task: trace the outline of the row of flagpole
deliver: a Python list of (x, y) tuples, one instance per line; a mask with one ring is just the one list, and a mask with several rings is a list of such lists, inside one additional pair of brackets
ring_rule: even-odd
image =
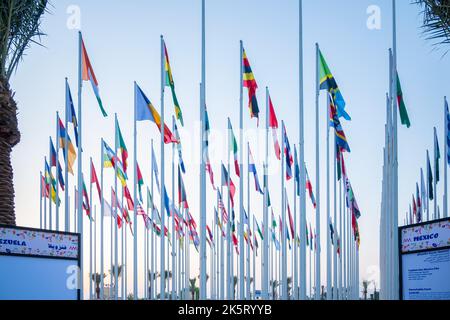
[[(299, 76), (299, 145), (300, 163), (297, 178), (297, 166), (295, 169), (296, 173), (297, 193), (294, 182), (294, 219), (292, 219), (285, 186), (285, 176), (291, 168), (293, 161), (285, 126), (282, 120), (281, 125), (281, 132), (282, 140), (280, 153), (281, 157), (281, 214), (280, 229), (281, 249), (279, 260), (272, 257), (280, 250), (272, 250), (272, 239), (276, 240), (275, 230), (269, 228), (269, 201), (268, 152), (268, 136), (269, 128), (276, 129), (278, 125), (274, 126), (271, 119), (271, 101), (268, 88), (266, 88), (266, 115), (265, 160), (263, 164), (264, 172), (264, 185), (262, 193), (263, 209), (263, 233), (262, 237), (263, 249), (261, 263), (261, 276), (262, 298), (266, 299), (273, 298), (273, 289), (268, 287), (274, 287), (272, 273), (273, 269), (271, 265), (279, 261), (279, 272), (282, 277), (274, 276), (281, 279), (281, 299), (289, 299), (288, 286), (288, 261), (287, 238), (289, 234), (287, 223), (286, 210), (288, 211), (292, 235), (293, 246), (291, 259), (292, 265), (291, 270), (293, 285), (292, 295), (294, 299), (307, 299), (307, 293), (306, 277), (307, 271), (306, 247), (307, 243), (306, 202), (307, 176), (304, 158), (303, 77), (302, 1), (299, 0), (299, 32), (300, 50), (299, 59), (300, 63)], [(243, 190), (244, 190), (243, 141), (243, 89), (245, 85), (249, 89), (249, 100), (256, 99), (256, 81), (252, 84), (245, 84), (246, 81), (254, 81), (254, 78), (249, 80), (245, 75), (249, 67), (245, 52), (241, 40), (240, 45), (240, 70), (241, 78), (240, 82), (239, 135), (239, 162), (235, 151), (235, 168), (239, 177), (239, 221), (237, 230), (239, 237), (235, 242), (234, 202), (233, 197), (230, 164), (230, 152), (228, 152), (227, 170), (222, 164), (222, 170), (226, 170), (226, 186), (228, 190), (227, 203), (228, 218), (226, 224), (226, 259), (224, 259), (223, 237), (218, 235), (220, 231), (216, 228), (219, 220), (214, 217), (215, 222), (216, 245), (211, 239), (210, 248), (211, 270), (210, 297), (249, 299), (256, 297), (255, 276), (256, 257), (253, 249), (253, 291), (250, 286), (250, 268), (251, 260), (250, 256), (252, 228), (256, 246), (255, 223), (256, 219), (252, 213), (250, 206), (249, 169), (247, 169), (247, 199), (248, 203), (247, 212), (245, 212)], [(180, 238), (179, 224), (175, 230), (175, 208), (169, 208), (166, 201), (165, 176), (165, 162), (164, 147), (167, 127), (164, 120), (164, 97), (167, 80), (167, 55), (164, 40), (161, 35), (161, 93), (160, 119), (156, 118), (150, 102), (146, 100), (149, 115), (142, 115), (143, 110), (137, 110), (140, 99), (146, 98), (134, 82), (134, 121), (133, 144), (134, 155), (133, 162), (133, 205), (130, 207), (131, 195), (126, 195), (128, 209), (133, 211), (133, 267), (132, 271), (133, 277), (133, 297), (138, 298), (138, 266), (140, 262), (138, 251), (138, 216), (143, 214), (139, 210), (140, 203), (138, 199), (139, 171), (137, 160), (138, 153), (137, 148), (137, 121), (150, 120), (158, 125), (161, 133), (160, 140), (161, 156), (160, 161), (161, 165), (160, 204), (161, 221), (159, 257), (160, 283), (160, 299), (166, 299), (166, 258), (172, 257), (172, 265), (168, 263), (167, 267), (172, 270), (172, 282), (168, 297), (177, 298), (176, 288), (177, 278), (184, 281), (186, 288), (189, 281), (189, 254), (190, 238), (195, 243), (194, 234), (198, 232), (191, 226), (193, 219), (186, 207), (181, 209), (185, 216), (186, 225), (184, 225), (186, 241), (184, 256), (177, 265), (175, 256), (181, 255), (181, 242), (177, 247), (175, 237), (176, 231)], [(349, 198), (349, 191), (353, 195), (353, 190), (344, 184), (344, 180), (340, 180), (345, 191), (343, 196), (339, 192), (340, 216), (338, 221), (337, 216), (336, 157), (334, 157), (334, 210), (334, 219), (331, 219), (330, 189), (329, 136), (330, 120), (328, 111), (326, 117), (326, 128), (327, 138), (326, 143), (327, 151), (327, 169), (326, 174), (327, 178), (326, 225), (327, 235), (326, 239), (327, 243), (326, 258), (327, 269), (326, 276), (327, 299), (346, 298), (357, 298), (358, 294), (358, 263), (359, 233), (356, 238), (357, 229), (350, 218), (350, 214), (354, 215), (353, 201), (356, 206), (356, 200)], [(90, 246), (89, 277), (91, 282), (92, 274), (92, 269), (97, 270), (92, 265), (92, 228), (94, 223), (94, 244), (97, 238), (96, 233), (97, 228), (95, 218), (91, 219), (94, 211), (88, 201), (92, 201), (93, 165), (91, 159), (89, 198), (86, 191), (82, 172), (82, 107), (81, 102), (82, 82), (90, 80), (104, 117), (106, 116), (98, 92), (97, 82), (85, 50), (81, 34), (79, 33), (78, 96), (78, 124), (74, 119), (76, 115), (72, 114), (70, 120), (68, 116), (68, 105), (70, 92), (66, 78), (66, 113), (63, 142), (64, 140), (65, 176), (66, 185), (65, 190), (65, 231), (70, 231), (68, 170), (70, 163), (69, 159), (70, 141), (67, 129), (68, 122), (72, 122), (78, 130), (77, 138), (78, 156), (77, 188), (75, 194), (77, 219), (76, 223), (77, 229), (83, 240), (85, 236), (83, 226), (83, 210), (87, 212), (90, 218), (90, 225), (89, 232)], [(117, 155), (119, 151), (119, 139), (117, 114), (115, 115), (114, 126), (115, 136), (113, 157), (109, 160), (114, 168), (114, 195), (111, 201), (112, 209), (105, 201), (104, 196), (103, 175), (105, 159), (105, 140), (101, 140), (101, 185), (99, 189), (100, 217), (100, 297), (105, 298), (103, 273), (104, 267), (104, 225), (105, 209), (110, 210), (111, 218), (116, 220), (114, 226), (111, 219), (111, 239), (110, 243), (111, 253), (111, 274), (114, 278), (114, 296), (116, 300), (119, 295), (119, 219), (118, 210), (120, 206), (118, 198), (117, 180), (120, 173), (119, 169), (120, 161)], [(199, 195), (200, 201), (200, 241), (200, 261), (199, 274), (200, 286), (199, 291), (201, 299), (207, 299), (207, 255), (206, 244), (207, 240), (206, 175), (207, 168), (211, 169), (209, 159), (205, 159), (205, 154), (207, 147), (207, 116), (205, 99), (206, 95), (205, 58), (206, 47), (205, 38), (205, 0), (202, 0), (202, 79), (200, 87), (201, 152), (200, 179), (200, 191)], [(316, 171), (316, 193), (317, 197), (315, 222), (316, 233), (314, 241), (316, 245), (314, 266), (315, 270), (315, 299), (321, 299), (321, 253), (320, 222), (321, 218), (320, 201), (320, 178), (319, 161), (320, 157), (319, 130), (319, 100), (322, 83), (319, 77), (319, 69), (324, 67), (318, 44), (316, 46)], [(148, 242), (149, 238), (147, 230), (144, 237), (145, 243), (144, 247), (145, 283), (145, 298), (155, 298), (156, 266), (156, 242), (152, 231), (150, 239), (150, 251)], [(121, 249), (124, 273), (122, 269), (122, 292), (125, 299), (128, 268), (126, 251), (126, 227), (122, 231)], [(58, 125), (59, 117), (57, 113), (56, 150), (56, 178), (57, 184), (60, 178), (58, 155), (60, 144), (61, 129)], [(172, 241), (168, 238), (168, 243), (172, 248), (166, 247), (166, 224), (165, 213), (167, 209), (172, 219)], [(151, 205), (147, 204), (147, 209), (151, 208), (151, 220), (148, 209), (144, 223), (150, 222), (150, 227), (154, 232), (155, 208), (152, 201)], [(236, 258), (237, 265), (236, 272), (238, 276), (238, 296), (234, 292), (234, 256), (232, 248), (233, 243), (238, 254)], [(175, 183), (174, 146), (172, 146), (172, 199), (175, 207), (175, 192), (174, 187)], [(56, 228), (59, 229), (59, 188), (56, 183)], [(152, 141), (152, 161), (151, 194), (153, 198), (153, 178), (155, 173), (153, 153), (153, 139)], [(89, 247), (82, 245), (80, 279), (84, 279), (83, 264), (84, 249)], [(340, 283), (344, 279), (343, 286), (353, 290), (352, 295), (341, 294), (342, 290)], [(41, 223), (46, 228), (46, 201), (44, 201), (44, 215), (41, 210)], [(214, 255), (221, 264), (218, 279), (214, 276), (214, 270), (219, 267), (215, 262)], [(52, 229), (51, 196), (49, 193), (49, 224)], [(299, 220), (300, 230), (296, 229), (298, 225), (296, 212), (297, 204), (297, 195), (299, 199)], [(327, 93), (327, 110), (335, 100)], [(339, 90), (334, 81), (335, 87), (329, 87), (325, 88), (334, 94)], [(228, 140), (229, 147), (235, 142), (234, 135), (230, 136), (229, 131)], [(342, 253), (344, 253), (348, 261), (342, 265)], [(250, 147), (248, 143), (248, 164), (250, 168)], [(41, 184), (41, 207), (42, 209), (42, 194), (46, 192)], [(121, 212), (128, 225), (129, 216)], [(346, 247), (340, 248), (341, 239), (345, 241)], [(296, 167), (298, 159), (295, 145), (294, 145)], [(354, 227), (354, 240), (351, 236), (350, 228)], [(122, 199), (127, 188), (122, 185)], [(258, 117), (258, 111), (253, 110), (252, 116)], [(150, 277), (150, 293), (147, 289), (148, 279)], [(217, 255), (218, 240), (220, 236), (220, 249)], [(224, 260), (226, 260), (226, 278), (222, 279), (225, 273)], [(334, 79), (328, 69), (326, 76)], [(225, 209), (223, 200), (219, 199), (223, 208), (221, 214)], [(184, 269), (181, 274), (178, 269), (184, 264)], [(80, 289), (83, 293), (83, 281), (80, 281)], [(310, 188), (310, 196), (312, 196), (312, 187), (308, 177)], [(342, 211), (345, 202), (347, 202), (347, 210)], [(337, 236), (337, 227), (338, 223), (341, 230)], [(228, 119), (229, 129), (232, 133), (231, 123)], [(223, 181), (219, 195), (223, 194)], [(351, 210), (348, 210), (349, 202), (352, 202)], [(149, 253), (151, 257), (151, 262), (147, 261)], [(175, 118), (173, 124), (172, 130), (175, 130)], [(300, 253), (299, 264), (297, 262), (298, 253)], [(180, 183), (179, 181), (178, 190), (180, 198)], [(335, 142), (335, 148), (341, 149)], [(126, 160), (121, 165), (126, 167)], [(336, 135), (338, 129), (335, 122)], [(311, 241), (312, 239), (312, 231), (310, 227)], [(250, 90), (254, 90), (251, 97)], [(254, 173), (256, 181), (256, 167)], [(271, 222), (275, 222), (274, 215)], [(272, 237), (268, 234), (272, 230)], [(341, 155), (341, 150), (336, 153)], [(251, 78), (253, 74), (250, 68)], [(224, 221), (222, 213), (222, 225)], [(247, 223), (247, 231), (244, 230)], [(93, 260), (96, 261), (96, 253)], [(248, 242), (246, 247), (244, 241)], [(149, 274), (149, 263), (151, 270)], [(310, 266), (310, 277), (312, 271)], [(341, 218), (344, 212), (344, 219)], [(50, 193), (54, 190), (50, 188)], [(90, 292), (92, 296), (92, 286)], [(182, 274), (184, 279), (180, 278)]]

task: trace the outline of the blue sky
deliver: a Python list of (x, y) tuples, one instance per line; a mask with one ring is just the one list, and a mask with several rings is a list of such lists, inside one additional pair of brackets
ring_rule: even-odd
[[(66, 26), (71, 14), (66, 11), (71, 4), (81, 9), (81, 28), (90, 58), (97, 76), (104, 105), (110, 115), (108, 119), (102, 118), (89, 84), (83, 85), (84, 169), (88, 168), (89, 156), (93, 156), (98, 171), (100, 164), (100, 137), (113, 144), (113, 114), (117, 111), (124, 138), (132, 155), (133, 111), (133, 81), (137, 81), (159, 111), (160, 61), (159, 35), (164, 34), (169, 52), (177, 92), (186, 124), (180, 131), (188, 171), (185, 182), (193, 216), (198, 217), (198, 166), (194, 156), (198, 154), (198, 142), (194, 133), (198, 132), (200, 65), (200, 1), (162, 0), (117, 2), (103, 1), (55, 1), (50, 13), (44, 17), (42, 27), (47, 34), (42, 40), (44, 47), (32, 46), (11, 81), (19, 108), (19, 124), (23, 139), (13, 152), (18, 225), (39, 226), (39, 171), (43, 169), (43, 158), (48, 152), (48, 136), (55, 136), (55, 113), (58, 109), (63, 117), (64, 95), (64, 78), (68, 77), (76, 103), (77, 31)], [(347, 169), (363, 215), (359, 220), (361, 239), (360, 264), (360, 279), (372, 278), (379, 259), (379, 227), (385, 112), (385, 93), (388, 89), (388, 49), (391, 45), (391, 2), (387, 0), (304, 1), (304, 79), (305, 111), (305, 159), (314, 188), (316, 184), (314, 111), (315, 65), (315, 42), (319, 45), (343, 93), (352, 121), (343, 124), (352, 152), (346, 156)], [(224, 152), (226, 117), (230, 116), (234, 126), (238, 128), (239, 90), (239, 39), (243, 42), (257, 81), (262, 124), (264, 120), (264, 87), (269, 87), (278, 118), (285, 121), (291, 144), (298, 142), (298, 1), (251, 0), (247, 1), (229, 0), (225, 1), (207, 1), (207, 102), (212, 132), (211, 153)], [(425, 158), (426, 149), (433, 147), (433, 126), (437, 127), (441, 141), (443, 134), (443, 96), (448, 94), (445, 70), (450, 66), (442, 51), (433, 50), (432, 43), (423, 37), (420, 27), (422, 19), (419, 7), (406, 1), (398, 1), (398, 68), (412, 127), (408, 129), (399, 126), (399, 214), (402, 221)], [(150, 174), (150, 138), (160, 140), (155, 125), (141, 122), (138, 126), (138, 159), (147, 184)], [(321, 95), (321, 163), (322, 239), (325, 240), (325, 99)], [(369, 5), (377, 5), (381, 10), (381, 30), (369, 30), (366, 25)], [(250, 139), (261, 182), (264, 137)], [(276, 214), (280, 213), (279, 179), (274, 174), (271, 196)], [(260, 221), (262, 216), (259, 196), (252, 191), (252, 209)], [(251, 120), (245, 107), (244, 114), (244, 128), (256, 129), (256, 120)], [(211, 223), (214, 194), (208, 189), (208, 223)], [(167, 94), (165, 118), (169, 119), (173, 113), (172, 98)], [(214, 161), (215, 179), (220, 180), (219, 162)], [(166, 165), (166, 182), (170, 191), (170, 165)], [(105, 172), (106, 182), (113, 182), (112, 172)], [(314, 212), (308, 202), (307, 221)], [(170, 147), (166, 147), (166, 160), (170, 163)], [(326, 244), (322, 242), (322, 253), (324, 258)], [(279, 166), (272, 158), (273, 168)], [(269, 136), (269, 149), (273, 144)], [(292, 190), (292, 181), (287, 187)]]

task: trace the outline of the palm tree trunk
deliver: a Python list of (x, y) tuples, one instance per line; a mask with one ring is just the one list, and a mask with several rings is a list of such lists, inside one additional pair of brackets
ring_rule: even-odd
[(11, 163), (11, 153), (12, 149), (20, 140), (20, 133), (18, 129), (17, 112), (17, 106), (13, 98), (13, 94), (9, 87), (8, 83), (3, 77), (0, 80), (0, 224), (15, 225), (16, 223), (14, 208), (14, 196), (13, 173), (13, 169)]

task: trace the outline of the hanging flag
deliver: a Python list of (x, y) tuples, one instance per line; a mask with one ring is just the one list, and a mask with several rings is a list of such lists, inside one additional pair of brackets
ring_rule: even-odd
[(264, 194), (264, 193), (261, 188), (258, 177), (255, 163), (250, 149), (250, 146), (248, 150), (249, 154), (249, 158), (248, 171), (253, 173), (255, 182), (255, 188), (260, 194)]
[[(229, 176), (228, 172), (223, 164), (222, 165), (222, 186), (230, 187), (229, 188), (229, 193), (231, 202), (233, 207), (234, 207), (234, 197), (236, 190), (236, 188), (233, 182)], [(228, 184), (229, 182), (229, 186)]]
[(314, 195), (311, 181), (309, 177), (308, 171), (307, 170), (305, 165), (306, 181), (306, 189), (308, 190), (310, 198), (314, 207), (315, 209), (316, 207), (316, 201)]
[(343, 151), (345, 151), (350, 152), (350, 148), (347, 141), (344, 131), (341, 124), (334, 104), (333, 99), (330, 94), (329, 117), (330, 115), (330, 126), (335, 128), (335, 141), (337, 146)]
[(152, 161), (153, 173), (151, 173), (155, 176), (156, 184), (159, 194), (160, 192), (160, 188), (159, 179), (158, 177), (159, 173), (158, 166), (155, 154), (154, 155), (154, 150), (152, 147)]
[(101, 191), (99, 183), (96, 172), (94, 165), (91, 158), (91, 173), (90, 182), (91, 184), (94, 183), (96, 184), (97, 192), (98, 190), (99, 201), (101, 201)]
[(340, 181), (342, 177), (342, 161), (343, 154), (342, 154), (340, 146), (337, 143), (337, 139), (335, 134), (335, 148), (336, 154), (335, 152), (336, 160), (337, 179), (337, 181)]
[(358, 220), (360, 216), (360, 211), (356, 201), (356, 198), (349, 179), (346, 175), (344, 179), (345, 187), (344, 185), (344, 190), (346, 197), (346, 201), (347, 209), (348, 207)]
[(249, 221), (247, 213), (245, 209), (243, 208), (244, 215), (243, 220), (243, 224), (248, 226), (249, 225)]
[(209, 239), (212, 245), (214, 245), (213, 233), (212, 233), (210, 228), (207, 224), (206, 227), (208, 233)]
[(174, 124), (174, 131), (175, 139), (179, 142), (176, 144), (177, 148), (178, 156), (179, 160), (179, 164), (181, 169), (184, 175), (186, 173), (183, 159), (182, 154), (182, 149), (180, 136), (178, 130), (178, 128), (175, 121)]
[(345, 110), (345, 106), (346, 104), (338, 86), (335, 79), (330, 70), (323, 56), (321, 51), (319, 49), (319, 78), (320, 90), (327, 90), (332, 96), (333, 100), (337, 106), (337, 113), (339, 118), (342, 117), (347, 120), (351, 120), (350, 116), (349, 116)]
[(330, 227), (331, 243), (333, 246), (334, 244), (334, 229), (332, 224), (330, 221), (329, 227)]
[(287, 134), (286, 128), (283, 123), (284, 129), (284, 142), (285, 146), (284, 149), (286, 165), (286, 180), (290, 180), (293, 176), (292, 172), (293, 158), (291, 151), (289, 140)]
[(62, 167), (60, 163), (59, 162), (58, 160), (58, 178), (59, 184), (63, 192), (65, 188), (64, 178), (63, 177)]
[(84, 179), (83, 180), (83, 188), (82, 193), (83, 201), (82, 205), (84, 210), (85, 210), (87, 215), (92, 222), (93, 220), (93, 219), (91, 215), (91, 209), (88, 195), (87, 190)]
[(55, 148), (51, 136), (50, 139), (50, 167), (56, 167), (57, 161), (57, 157)]
[(412, 198), (413, 212), (413, 216), (416, 217), (416, 222), (417, 220), (417, 209), (416, 202), (414, 197), (414, 193), (412, 196)]
[(181, 175), (180, 166), (178, 166), (178, 195), (179, 203), (178, 201), (179, 206), (186, 209), (189, 207), (188, 205), (186, 193), (184, 183)]
[(166, 76), (165, 74), (166, 83), (165, 85), (170, 87), (171, 89), (175, 111), (175, 115), (176, 117), (180, 122), (182, 126), (184, 126), (182, 113), (177, 98), (175, 91), (175, 87), (172, 74), (167, 48), (164, 41), (164, 48), (165, 64), (165, 68)]
[(310, 244), (309, 243), (309, 234), (307, 224), (306, 227), (306, 245), (308, 248)]
[(134, 210), (134, 203), (132, 197), (128, 188), (128, 186), (125, 186), (124, 189), (124, 196), (127, 202), (128, 210)]
[(441, 155), (440, 156), (440, 151), (438, 139), (436, 132), (436, 130), (434, 130), (434, 152), (435, 170), (435, 175), (436, 183), (438, 183), (440, 179), (439, 168), (439, 162)]
[(422, 210), (422, 201), (420, 196), (418, 183), (416, 181), (416, 190), (417, 208), (417, 221), (418, 223), (421, 222), (422, 218), (421, 216)]
[(270, 95), (269, 98), (269, 128), (273, 129), (272, 130), (272, 133), (274, 145), (275, 154), (278, 160), (282, 159), (281, 158), (281, 149), (278, 141), (277, 134), (278, 123), (274, 108), (272, 102)]
[(95, 74), (88, 56), (83, 40), (81, 40), (82, 50), (82, 66), (81, 64), (82, 71), (82, 80), (85, 81), (90, 81), (95, 95), (101, 111), (103, 116), (107, 118), (107, 114), (104, 109), (102, 101), (100, 97), (99, 91), (98, 84)]
[(397, 81), (397, 99), (399, 110), (400, 119), (402, 124), (409, 128), (411, 126), (407, 110), (405, 104), (402, 90), (399, 78), (398, 72), (396, 73)]
[(286, 196), (286, 200), (288, 212), (289, 221), (291, 234), (292, 235), (292, 239), (295, 239), (294, 224), (293, 218), (291, 212), (288, 200), (288, 199)]
[(123, 138), (120, 127), (118, 122), (116, 122), (117, 129), (116, 133), (117, 131), (118, 138), (117, 136), (118, 141), (118, 145), (121, 155), (123, 167), (124, 172), (126, 173), (128, 165), (127, 162), (128, 155), (128, 151)]
[(164, 193), (163, 197), (164, 195), (164, 205), (166, 212), (167, 216), (171, 217), (169, 216), (171, 215), (170, 212), (170, 202), (165, 186), (163, 188)]
[(141, 172), (140, 168), (136, 160), (137, 172), (137, 180), (139, 196), (139, 200), (142, 202), (143, 201), (142, 192), (142, 187), (144, 184), (143, 176)]
[(300, 196), (300, 169), (298, 161), (298, 158), (296, 146), (294, 143), (294, 173), (295, 181), (296, 195), (299, 196)]
[(310, 234), (309, 232), (310, 238), (310, 247), (311, 251), (314, 249), (315, 245), (313, 247), (313, 240), (314, 238), (311, 225), (310, 223)]
[(118, 158), (116, 154), (106, 142), (105, 140), (104, 143), (104, 152), (103, 156), (104, 166), (106, 168), (110, 168), (112, 167), (116, 171), (117, 177), (120, 180), (122, 187), (126, 187), (126, 181), (128, 178), (125, 172), (124, 171), (122, 163)]
[(233, 130), (230, 119), (228, 118), (229, 141), (229, 143), (230, 152), (232, 152), (234, 156), (234, 163), (235, 171), (237, 176), (240, 177), (240, 172), (238, 160), (238, 147), (237, 142), (234, 135)]
[(249, 103), (248, 105), (250, 113), (251, 118), (256, 117), (259, 125), (259, 110), (257, 101), (256, 96), (256, 91), (258, 87), (248, 59), (244, 48), (242, 53), (243, 61), (243, 87), (248, 88), (248, 97)]
[(65, 103), (66, 107), (65, 111), (67, 115), (67, 121), (73, 124), (74, 129), (74, 133), (76, 145), (78, 148), (78, 124), (74, 106), (70, 89), (70, 88), (67, 81), (66, 84), (66, 99)]
[(432, 170), (431, 166), (428, 151), (427, 153), (427, 169), (428, 187), (428, 194), (429, 200), (433, 200), (434, 199), (433, 184), (433, 177)]
[(210, 127), (208, 114), (207, 109), (205, 104), (205, 154), (205, 168), (206, 170), (209, 174), (211, 184), (213, 188), (213, 190), (217, 190), (216, 189), (214, 182), (214, 176), (209, 156), (209, 137)]
[[(138, 85), (136, 83), (135, 88), (135, 95), (136, 107), (135, 105), (136, 113), (136, 120), (141, 121), (148, 120), (156, 124), (156, 125), (161, 133), (161, 119), (159, 114), (153, 105)], [(178, 141), (172, 133), (169, 128), (165, 123), (164, 126), (164, 144), (174, 143), (178, 143)]]
[(264, 237), (262, 232), (256, 219), (255, 216), (253, 216), (254, 220), (254, 225), (256, 225), (257, 231), (262, 241), (264, 240)]
[(226, 211), (225, 206), (223, 202), (222, 196), (219, 190), (217, 190), (218, 194), (218, 207), (222, 214), (222, 220), (225, 225), (228, 221), (228, 215)]
[[(68, 135), (64, 126), (64, 125), (59, 117), (58, 116), (59, 130), (60, 148), (63, 149), (65, 148), (65, 142), (67, 138), (68, 154), (68, 159), (64, 159), (67, 161), (68, 168), (68, 170), (73, 176), (73, 166), (75, 162), (76, 156), (76, 152), (74, 147), (69, 136)], [(65, 152), (63, 152), (64, 158), (65, 156)]]

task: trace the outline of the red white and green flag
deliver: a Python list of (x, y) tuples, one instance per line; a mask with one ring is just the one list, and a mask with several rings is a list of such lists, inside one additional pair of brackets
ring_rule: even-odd
[(238, 158), (238, 147), (237, 142), (235, 137), (230, 119), (228, 117), (229, 142), (230, 153), (231, 152), (232, 152), (234, 156), (234, 163), (235, 171), (237, 176), (240, 177), (240, 172)]

